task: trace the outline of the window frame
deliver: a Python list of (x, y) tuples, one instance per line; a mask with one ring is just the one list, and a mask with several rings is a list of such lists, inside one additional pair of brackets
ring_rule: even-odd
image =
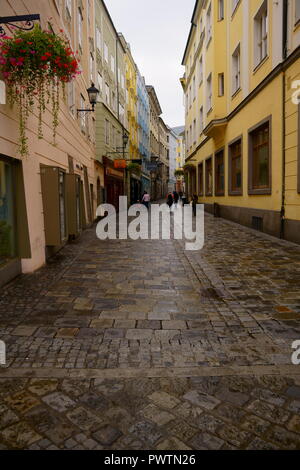
[[(225, 75), (223, 71), (222, 73), (218, 73), (218, 97), (223, 97), (225, 94)], [(220, 85), (222, 86), (222, 91), (220, 86)]]
[[(297, 12), (297, 0), (295, 0), (295, 16), (294, 25), (297, 26), (300, 24), (300, 3), (298, 3), (299, 7), (298, 5), (299, 10)], [(298, 13), (298, 17), (297, 15)]]
[[(272, 114), (249, 129), (248, 130), (248, 195), (272, 195)], [(269, 125), (269, 159), (268, 163), (269, 177), (268, 187), (254, 188), (253, 181), (253, 165), (254, 161), (253, 144), (253, 133), (263, 126), (268, 123)]]
[[(241, 44), (239, 43), (235, 49), (232, 55), (232, 97), (234, 97), (241, 89)], [(234, 60), (237, 64), (237, 69), (235, 70)], [(237, 78), (238, 80), (238, 86), (233, 86), (237, 84)]]
[[(206, 82), (207, 86), (207, 104), (206, 102), (207, 110), (207, 115), (210, 113), (213, 108), (213, 78), (212, 73), (211, 71), (207, 78)], [(210, 82), (210, 91), (208, 85)]]
[[(228, 195), (233, 196), (239, 196), (243, 195), (243, 136), (241, 133), (241, 135), (237, 137), (228, 143)], [(240, 189), (233, 189), (232, 182), (233, 170), (232, 172), (233, 166), (232, 168), (233, 154), (232, 149), (234, 145), (238, 143), (239, 141), (241, 144), (241, 156), (240, 154), (241, 162), (241, 185)]]
[[(198, 164), (198, 182), (197, 180), (198, 186), (198, 193), (200, 197), (203, 197), (204, 195), (204, 163), (203, 161)], [(201, 172), (200, 170), (201, 168)], [(201, 179), (200, 177), (201, 175)]]
[(225, 4), (224, 0), (218, 0), (218, 20), (219, 22), (224, 20), (225, 16)]
[[(211, 155), (205, 159), (205, 196), (208, 197), (212, 197), (214, 188), (213, 189), (214, 184), (213, 179), (213, 155)], [(211, 191), (208, 191), (208, 173), (207, 164), (210, 160), (211, 166), (211, 182), (212, 188), (211, 186)]]
[[(215, 152), (214, 157), (214, 171), (215, 189), (215, 196), (218, 197), (225, 196), (225, 147), (222, 147)], [(224, 185), (223, 189), (220, 189), (218, 183), (218, 179), (217, 168), (218, 168), (217, 161), (218, 157), (219, 159), (220, 154), (222, 154), (223, 162), (223, 177)]]
[[(268, 1), (264, 0), (263, 1), (253, 18), (254, 23), (253, 28), (253, 35), (254, 45), (253, 50), (254, 58), (253, 56), (254, 71), (268, 58), (269, 48), (269, 18)], [(263, 25), (262, 20), (264, 17), (266, 20), (266, 32), (263, 31)], [(264, 46), (266, 50), (263, 56), (263, 52)]]

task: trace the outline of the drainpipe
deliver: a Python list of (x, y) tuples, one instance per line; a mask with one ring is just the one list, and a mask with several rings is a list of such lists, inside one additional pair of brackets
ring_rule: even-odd
[(283, 16), (282, 14), (283, 21), (282, 25), (283, 29), (282, 54), (283, 60), (282, 87), (282, 192), (281, 215), (280, 238), (284, 239), (285, 231), (285, 191), (286, 187), (285, 183), (286, 171), (286, 162), (285, 139), (286, 130), (285, 113), (286, 89), (286, 80), (285, 65), (284, 63), (287, 57), (288, 25), (288, 0), (283, 0)]

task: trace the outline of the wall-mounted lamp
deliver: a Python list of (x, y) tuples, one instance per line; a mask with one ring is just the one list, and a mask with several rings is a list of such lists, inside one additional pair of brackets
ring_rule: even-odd
[(89, 97), (89, 101), (92, 107), (91, 109), (77, 109), (77, 116), (78, 118), (78, 114), (83, 112), (85, 113), (90, 112), (94, 112), (95, 109), (94, 109), (97, 102), (97, 98), (99, 91), (94, 85), (94, 83), (92, 83), (90, 88), (87, 89), (88, 97)]

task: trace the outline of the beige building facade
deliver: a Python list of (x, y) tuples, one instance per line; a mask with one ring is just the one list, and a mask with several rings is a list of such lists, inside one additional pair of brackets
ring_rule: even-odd
[[(55, 251), (67, 241), (70, 236), (75, 236), (94, 219), (96, 199), (94, 173), (95, 139), (95, 122), (92, 113), (77, 115), (77, 108), (89, 107), (87, 91), (92, 79), (90, 70), (89, 57), (94, 39), (94, 2), (86, 0), (70, 1), (53, 0), (42, 2), (41, 26), (47, 29), (48, 19), (52, 18), (54, 32), (60, 34), (60, 29), (64, 30), (74, 51), (78, 50), (81, 61), (82, 74), (67, 88), (67, 100), (62, 99), (55, 147), (53, 144), (52, 131), (52, 116), (48, 108), (43, 118), (44, 139), (38, 140), (37, 136), (38, 113), (33, 112), (29, 117), (26, 131), (29, 139), (29, 155), (21, 158), (18, 152), (18, 133), (17, 110), (5, 104), (5, 91), (2, 84), (2, 103), (0, 109), (0, 230), (1, 237), (0, 266), (0, 283), (6, 282), (12, 277), (21, 272), (31, 272), (44, 264), (47, 256)], [(21, 0), (16, 3), (4, 0), (1, 4), (1, 15), (6, 16), (40, 13), (40, 4), (33, 0)]]

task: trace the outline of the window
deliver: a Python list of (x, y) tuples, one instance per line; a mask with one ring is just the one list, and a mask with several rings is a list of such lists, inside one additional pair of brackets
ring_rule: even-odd
[(225, 184), (224, 163), (224, 150), (222, 150), (215, 154), (215, 195), (218, 196), (224, 196), (225, 192)]
[(300, 20), (300, 0), (295, 0), (295, 24), (297, 24)]
[(249, 194), (271, 194), (271, 118), (268, 119), (254, 128), (249, 130)]
[(109, 133), (110, 124), (108, 120), (106, 118), (105, 120), (105, 144), (108, 145), (109, 145), (110, 141), (110, 131)]
[(111, 54), (111, 70), (114, 74), (115, 72), (115, 60), (113, 56)]
[(121, 86), (123, 90), (125, 87), (125, 79), (124, 74), (121, 74)]
[(232, 95), (234, 95), (240, 88), (240, 45), (238, 45), (232, 56)]
[(189, 107), (191, 107), (192, 103), (192, 89), (190, 84), (189, 91)]
[(212, 75), (211, 73), (207, 79), (207, 113), (209, 113), (211, 111), (212, 107)]
[[(80, 124), (81, 130), (85, 132), (86, 128), (86, 114), (87, 113), (84, 112), (80, 113)], [(81, 93), (80, 98), (80, 108), (82, 109), (86, 109), (85, 100), (85, 99)]]
[(70, 113), (74, 116), (75, 114), (75, 85), (73, 81), (68, 83), (68, 92), (67, 97), (68, 101), (68, 105)]
[(258, 66), (264, 59), (268, 53), (268, 11), (267, 0), (264, 1), (254, 19), (254, 67)]
[(224, 19), (224, 0), (218, 0), (218, 20), (220, 21)]
[(94, 58), (92, 53), (90, 53), (90, 64), (89, 62), (90, 70), (90, 78), (93, 83), (94, 81)]
[(232, 0), (232, 14), (234, 13), (240, 1), (241, 0)]
[(97, 99), (99, 101), (101, 101), (101, 97), (103, 90), (103, 78), (102, 76), (98, 71), (97, 76), (97, 81), (99, 92)]
[(200, 134), (202, 134), (204, 126), (204, 121), (203, 106), (201, 106), (200, 111)]
[(194, 119), (193, 124), (193, 144), (196, 144), (196, 119)]
[(212, 13), (211, 4), (210, 4), (207, 11), (206, 20), (207, 39), (207, 46), (212, 36)]
[(199, 196), (203, 196), (204, 195), (203, 180), (203, 162), (198, 165), (198, 192)]
[(202, 55), (199, 62), (199, 85), (201, 85), (203, 81), (203, 60)]
[(191, 148), (193, 140), (192, 125), (190, 125), (190, 142), (189, 143)]
[(229, 195), (242, 195), (242, 139), (240, 138), (231, 143), (229, 146)]
[(101, 33), (99, 28), (97, 26), (96, 29), (96, 46), (99, 52), (101, 53)]
[(112, 108), (115, 112), (116, 110), (116, 95), (112, 90)]
[(108, 47), (105, 41), (104, 44), (104, 58), (107, 63), (108, 63)]
[(120, 120), (124, 125), (125, 111), (124, 106), (120, 103), (119, 104), (119, 110)]
[(193, 80), (193, 102), (196, 98), (196, 80), (194, 75)]
[(212, 157), (211, 157), (207, 159), (205, 163), (205, 182), (206, 196), (212, 196), (213, 187), (212, 168)]
[(69, 19), (71, 19), (72, 15), (72, 0), (66, 0), (65, 3), (66, 12), (68, 20)]
[(78, 43), (81, 49), (82, 49), (82, 41), (83, 23), (83, 18), (82, 13), (80, 7), (78, 10)]
[(224, 91), (225, 93), (224, 86), (224, 73), (220, 73), (222, 74), (218, 74), (218, 93), (219, 97), (224, 96)]
[(109, 86), (106, 82), (105, 84), (105, 100), (107, 105), (109, 105), (110, 95), (110, 91)]

